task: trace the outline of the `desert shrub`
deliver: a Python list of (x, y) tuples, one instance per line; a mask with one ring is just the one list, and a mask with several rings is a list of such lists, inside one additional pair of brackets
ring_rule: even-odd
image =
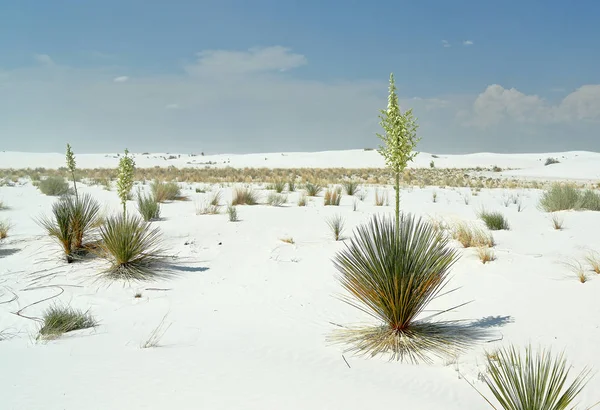
[(561, 162), (559, 160), (555, 158), (550, 158), (550, 157), (545, 160), (545, 164), (544, 165), (546, 166), (559, 163)]
[(286, 203), (288, 198), (284, 195), (273, 192), (268, 195), (267, 199), (267, 203), (272, 206), (280, 206)]
[[(513, 346), (509, 347), (498, 349), (494, 354), (487, 357), (487, 371), (483, 378), (492, 393), (503, 409), (510, 410), (559, 410), (574, 409), (572, 405), (589, 380), (590, 372), (586, 369), (579, 373), (572, 381), (568, 382), (570, 369), (563, 354), (553, 356), (550, 350), (541, 350), (536, 354), (530, 346), (526, 347), (524, 355)], [(485, 399), (491, 407), (495, 408), (488, 399)]]
[(339, 241), (344, 230), (345, 224), (344, 218), (340, 215), (334, 215), (326, 220), (327, 224), (331, 230), (333, 236), (335, 241)]
[(256, 205), (258, 202), (258, 193), (250, 188), (242, 187), (236, 187), (233, 191), (232, 205)]
[(270, 189), (274, 190), (277, 193), (281, 193), (284, 191), (286, 183), (282, 180), (277, 180), (271, 185)]
[(173, 201), (181, 197), (181, 191), (179, 185), (175, 182), (166, 182), (155, 180), (151, 184), (152, 193), (155, 199), (160, 203), (168, 201)]
[(239, 221), (238, 215), (237, 212), (237, 208), (233, 205), (229, 205), (227, 208), (227, 212), (229, 219), (230, 222), (235, 222)]
[(340, 186), (335, 188), (331, 188), (326, 190), (324, 196), (324, 205), (328, 206), (329, 205), (335, 206), (339, 206), (341, 199), (341, 190)]
[(66, 259), (69, 263), (86, 253), (88, 245), (92, 240), (93, 232), (98, 225), (100, 214), (100, 204), (90, 194), (83, 194), (78, 197), (65, 196), (61, 198), (53, 204), (51, 217), (42, 217), (38, 220), (38, 224), (47, 231), (48, 235), (57, 241), (61, 246)]
[(307, 204), (307, 195), (304, 193), (302, 193), (299, 197), (297, 204), (299, 207), (306, 206)]
[(70, 307), (65, 307), (56, 305), (47, 309), (43, 314), (43, 324), (39, 331), (39, 335), (46, 338), (57, 337), (65, 333), (77, 330), (89, 328), (96, 326), (97, 322), (89, 313), (74, 309)]
[(342, 183), (342, 184), (347, 195), (352, 196), (356, 194), (359, 188), (359, 182), (355, 180), (348, 180), (343, 182)]
[(474, 247), (493, 247), (495, 244), (492, 234), (486, 230), (481, 228), (475, 224), (461, 221), (452, 226), (451, 233), (453, 238), (461, 243), (465, 248)]
[(100, 228), (101, 244), (102, 255), (110, 261), (111, 265), (105, 272), (109, 277), (128, 279), (146, 279), (153, 275), (163, 259), (160, 232), (158, 228), (152, 228), (150, 224), (137, 216), (125, 215), (120, 215), (108, 218)]
[(458, 258), (458, 252), (449, 246), (448, 238), (426, 221), (403, 213), (398, 226), (392, 218), (374, 216), (370, 223), (359, 227), (347, 248), (338, 253), (333, 261), (340, 274), (339, 280), (349, 295), (344, 298), (346, 302), (380, 320), (382, 325), (372, 327), (346, 328), (339, 331), (334, 339), (351, 345), (350, 350), (371, 355), (388, 354), (394, 359), (415, 362), (428, 359), (431, 354), (440, 356), (453, 355), (467, 344), (471, 335), (467, 329), (459, 332), (450, 322), (437, 322), (419, 318), (431, 300), (437, 297), (446, 284), (450, 269)]
[(380, 192), (376, 187), (375, 192), (375, 206), (387, 206), (388, 201), (388, 197), (386, 192), (380, 193)]
[(290, 192), (294, 192), (296, 189), (296, 179), (295, 177), (291, 177), (288, 182), (288, 191)]
[(160, 204), (152, 194), (147, 195), (138, 190), (137, 197), (137, 202), (138, 210), (142, 217), (145, 221), (149, 221), (158, 220), (160, 217)]
[(221, 196), (221, 191), (216, 191), (206, 199), (201, 204), (196, 206), (196, 214), (200, 215), (213, 214), (218, 214), (220, 209), (220, 203), (222, 195)]
[(8, 237), (8, 233), (11, 227), (10, 223), (8, 221), (4, 220), (0, 220), (0, 240), (4, 239)]
[(477, 253), (478, 257), (483, 264), (485, 264), (489, 262), (494, 261), (496, 258), (493, 248), (490, 248), (486, 246), (481, 246), (477, 247)]
[(588, 189), (580, 192), (580, 197), (579, 201), (577, 205), (577, 209), (589, 210), (594, 211), (600, 211), (600, 194), (594, 190)]
[(488, 229), (493, 230), (509, 230), (510, 228), (508, 222), (501, 212), (490, 212), (483, 210), (478, 214), (479, 218), (483, 220)]
[(50, 196), (59, 196), (66, 195), (70, 193), (69, 185), (63, 177), (51, 176), (43, 180), (39, 183), (38, 187), (43, 194)]
[(323, 190), (323, 186), (318, 183), (307, 182), (304, 187), (308, 196), (314, 197), (319, 195), (319, 193)]
[(552, 225), (555, 230), (563, 230), (564, 220), (560, 215), (556, 213), (552, 213), (551, 222), (552, 220)]

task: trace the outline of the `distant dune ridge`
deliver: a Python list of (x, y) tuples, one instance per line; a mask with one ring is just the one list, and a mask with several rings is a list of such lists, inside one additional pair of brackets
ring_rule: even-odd
[[(586, 180), (600, 179), (600, 153), (581, 151), (568, 152), (513, 154), (481, 153), (454, 155), (433, 154), (421, 152), (409, 166), (415, 168), (430, 167), (432, 160), (436, 168), (468, 168), (481, 167), (488, 168), (496, 166), (504, 169), (501, 175), (525, 178)], [(211, 166), (220, 168), (224, 167), (245, 168), (381, 168), (385, 166), (383, 159), (376, 150), (359, 149), (339, 151), (272, 153), (204, 155), (197, 154), (153, 153), (133, 154), (138, 168), (164, 167), (173, 166), (178, 168)], [(46, 153), (0, 152), (0, 169), (12, 168), (17, 169), (40, 167), (54, 169), (64, 166), (65, 160), (63, 153)], [(117, 153), (111, 154), (77, 154), (78, 168), (116, 168), (118, 161)], [(559, 163), (545, 165), (547, 158), (557, 159)]]

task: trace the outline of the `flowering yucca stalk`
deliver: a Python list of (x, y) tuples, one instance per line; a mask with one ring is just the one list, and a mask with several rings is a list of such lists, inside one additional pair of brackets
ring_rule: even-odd
[(78, 193), (77, 191), (75, 175), (76, 165), (75, 157), (70, 145), (67, 142), (66, 161), (67, 167), (72, 176), (75, 196), (78, 197)]
[(378, 152), (384, 157), (386, 164), (392, 171), (395, 175), (396, 204), (396, 223), (398, 226), (400, 217), (399, 211), (400, 193), (400, 175), (407, 165), (418, 153), (413, 151), (420, 139), (416, 134), (418, 126), (412, 113), (412, 109), (402, 112), (399, 106), (393, 73), (390, 76), (388, 103), (387, 109), (380, 111), (380, 124), (384, 131), (384, 134), (377, 134), (384, 144), (380, 146)]
[(129, 195), (133, 187), (133, 183), (135, 167), (135, 162), (132, 157), (128, 157), (129, 151), (125, 148), (124, 155), (120, 160), (118, 171), (119, 171), (117, 179), (117, 189), (123, 208), (123, 214), (126, 215), (126, 202)]

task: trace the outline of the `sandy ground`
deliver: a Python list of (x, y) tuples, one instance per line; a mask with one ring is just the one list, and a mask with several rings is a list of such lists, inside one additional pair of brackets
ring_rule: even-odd
[[(0, 393), (2, 409), (342, 409), (390, 407), (412, 409), (485, 409), (487, 405), (465, 379), (487, 394), (487, 387), (477, 378), (483, 369), (484, 352), (509, 343), (548, 346), (556, 351), (565, 350), (576, 372), (587, 366), (600, 371), (600, 277), (589, 271), (590, 280), (582, 285), (561, 262), (572, 257), (581, 259), (588, 249), (600, 250), (600, 212), (561, 212), (566, 229), (553, 230), (549, 216), (536, 208), (541, 192), (533, 190), (483, 190), (476, 196), (467, 189), (418, 188), (402, 190), (402, 209), (427, 217), (474, 220), (480, 208), (503, 211), (513, 229), (495, 232), (497, 261), (483, 265), (473, 249), (460, 249), (461, 258), (452, 271), (449, 287), (459, 289), (433, 302), (432, 311), (471, 301), (468, 305), (443, 315), (443, 319), (466, 319), (489, 331), (488, 342), (480, 342), (455, 360), (416, 365), (389, 362), (384, 358), (365, 358), (344, 354), (344, 347), (326, 342), (336, 324), (374, 323), (372, 319), (336, 298), (342, 291), (331, 259), (345, 244), (333, 240), (325, 219), (336, 213), (346, 218), (346, 236), (375, 213), (393, 213), (393, 207), (374, 207), (374, 187), (362, 187), (369, 193), (353, 212), (354, 198), (344, 196), (339, 207), (323, 206), (323, 197), (312, 198), (307, 207), (297, 207), (298, 192), (288, 194), (288, 204), (278, 208), (265, 205), (239, 207), (240, 223), (230, 223), (226, 215), (196, 215), (194, 206), (210, 194), (195, 193), (195, 185), (182, 186), (190, 201), (163, 204), (163, 220), (152, 223), (160, 227), (173, 264), (172, 277), (130, 285), (98, 279), (104, 263), (98, 259), (68, 265), (61, 260), (58, 246), (46, 237), (33, 218), (49, 211), (54, 200), (29, 185), (0, 188), (0, 199), (10, 208), (0, 211), (0, 218), (12, 222), (11, 235), (0, 244), (0, 329), (8, 337), (0, 342)], [(89, 310), (101, 322), (96, 328), (71, 333), (52, 341), (35, 341), (38, 323), (14, 313), (35, 318), (55, 302)], [(547, 168), (537, 162), (547, 154), (499, 156), (487, 160), (501, 167), (513, 163), (544, 171), (561, 165), (564, 170), (593, 179), (598, 153), (567, 153), (563, 162)], [(80, 186), (103, 203), (106, 213), (119, 211), (117, 193)], [(594, 377), (580, 398), (585, 406), (600, 400), (600, 376)], [(166, 330), (157, 348), (140, 348), (164, 318)], [(478, 164), (487, 154), (446, 159), (456, 167)], [(523, 206), (503, 204), (509, 195), (518, 196)], [(52, 158), (46, 158), (35, 166), (61, 166)], [(231, 188), (221, 188), (224, 204), (230, 200)], [(78, 162), (91, 167), (84, 155), (79, 155)], [(3, 169), (9, 153), (0, 153)], [(103, 156), (97, 156), (93, 166), (101, 166)], [(293, 236), (294, 245), (280, 241)], [(588, 169), (579, 163), (585, 156)]]

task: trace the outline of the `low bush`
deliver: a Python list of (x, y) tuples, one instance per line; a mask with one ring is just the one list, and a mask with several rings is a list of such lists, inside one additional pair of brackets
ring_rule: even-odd
[(38, 187), (43, 194), (50, 196), (61, 196), (69, 194), (71, 190), (70, 191), (69, 185), (66, 180), (62, 177), (52, 176), (40, 181)]
[(140, 213), (145, 221), (151, 221), (160, 219), (160, 204), (152, 194), (145, 195), (138, 189), (137, 198), (137, 204), (139, 213)]
[(175, 182), (166, 182), (155, 180), (151, 184), (152, 193), (157, 202), (162, 203), (168, 201), (173, 201), (181, 198), (181, 191), (179, 185)]
[(544, 165), (546, 166), (559, 163), (561, 162), (559, 160), (555, 158), (549, 158), (551, 157), (547, 158)]
[(244, 187), (237, 187), (233, 190), (232, 205), (256, 205), (258, 202), (258, 193), (250, 188)]
[(553, 212), (565, 210), (583, 210), (600, 211), (600, 194), (592, 189), (584, 190), (580, 190), (574, 184), (558, 183), (553, 183), (549, 190), (543, 193), (539, 203), (541, 208), (547, 212)]

